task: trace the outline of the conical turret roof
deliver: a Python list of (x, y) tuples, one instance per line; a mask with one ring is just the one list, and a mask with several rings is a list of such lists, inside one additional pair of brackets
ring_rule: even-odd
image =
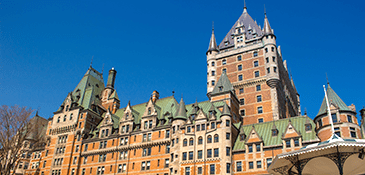
[[(340, 111), (349, 111), (353, 112), (342, 100), (335, 92), (328, 83), (327, 90), (328, 101), (330, 105), (333, 104), (338, 107)], [(325, 97), (323, 98), (322, 104), (318, 113), (317, 116), (327, 113), (327, 109), (328, 109)]]
[(210, 40), (209, 47), (207, 52), (213, 51), (217, 51), (217, 52), (219, 51), (217, 45), (215, 36), (214, 32), (214, 28), (212, 28), (212, 32)]
[(183, 98), (181, 98), (178, 110), (176, 113), (175, 118), (174, 116), (175, 120), (177, 118), (187, 119), (186, 110), (185, 104), (183, 100)]
[(264, 26), (264, 33), (265, 35), (272, 34), (273, 34), (272, 31), (271, 27), (268, 20), (266, 13), (265, 12)]
[(231, 115), (228, 105), (225, 103), (223, 107), (222, 114), (223, 115), (229, 115), (230, 116)]
[(224, 92), (231, 91), (233, 93), (234, 93), (234, 89), (233, 86), (230, 81), (225, 72), (223, 72), (221, 76), (215, 86), (212, 92), (212, 94)]

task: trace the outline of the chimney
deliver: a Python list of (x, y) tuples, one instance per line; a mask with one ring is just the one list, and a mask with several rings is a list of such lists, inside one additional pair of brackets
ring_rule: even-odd
[(159, 93), (155, 90), (154, 92), (153, 90), (152, 97), (152, 102), (155, 103), (157, 99), (158, 101), (159, 97)]
[(115, 78), (116, 76), (117, 71), (112, 68), (113, 69), (109, 70), (109, 73), (107, 83), (107, 88), (111, 88), (114, 89)]

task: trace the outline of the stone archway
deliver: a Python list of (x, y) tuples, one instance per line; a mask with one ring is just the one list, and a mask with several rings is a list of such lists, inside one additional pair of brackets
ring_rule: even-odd
[(344, 171), (344, 174), (348, 175), (352, 175), (363, 174), (364, 172), (364, 168), (363, 168), (365, 164), (365, 160), (363, 159), (358, 158), (359, 154), (357, 153), (355, 153), (347, 158), (345, 162), (343, 167)]
[(308, 162), (304, 167), (302, 173), (302, 175), (314, 175), (318, 174), (325, 175), (338, 175), (340, 174), (337, 166), (330, 158), (324, 157), (316, 157), (318, 158), (314, 158), (309, 161)]

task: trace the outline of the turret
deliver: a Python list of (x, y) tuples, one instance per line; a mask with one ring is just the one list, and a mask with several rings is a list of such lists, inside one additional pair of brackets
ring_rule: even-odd
[(206, 53), (207, 57), (207, 93), (211, 92), (213, 90), (216, 80), (216, 62), (215, 57), (218, 52), (219, 52), (215, 37), (214, 31), (214, 27), (213, 26), (209, 45), (208, 49)]
[(115, 79), (117, 71), (112, 68), (110, 71), (109, 69), (109, 73), (107, 83), (107, 88), (110, 88), (114, 89)]

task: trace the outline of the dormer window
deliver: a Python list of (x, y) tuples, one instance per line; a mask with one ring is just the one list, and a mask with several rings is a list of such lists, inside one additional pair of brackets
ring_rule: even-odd
[(246, 135), (244, 134), (240, 134), (240, 141), (244, 141), (246, 137)]
[(148, 108), (148, 115), (151, 115), (151, 108)]
[(129, 113), (127, 113), (126, 116), (127, 119), (129, 117)]
[(312, 125), (310, 124), (305, 124), (305, 131), (307, 131), (307, 132), (312, 130)]
[(272, 135), (273, 137), (278, 135), (278, 130), (277, 129), (273, 129), (272, 131)]
[(219, 92), (222, 92), (223, 90), (223, 86), (219, 86)]

